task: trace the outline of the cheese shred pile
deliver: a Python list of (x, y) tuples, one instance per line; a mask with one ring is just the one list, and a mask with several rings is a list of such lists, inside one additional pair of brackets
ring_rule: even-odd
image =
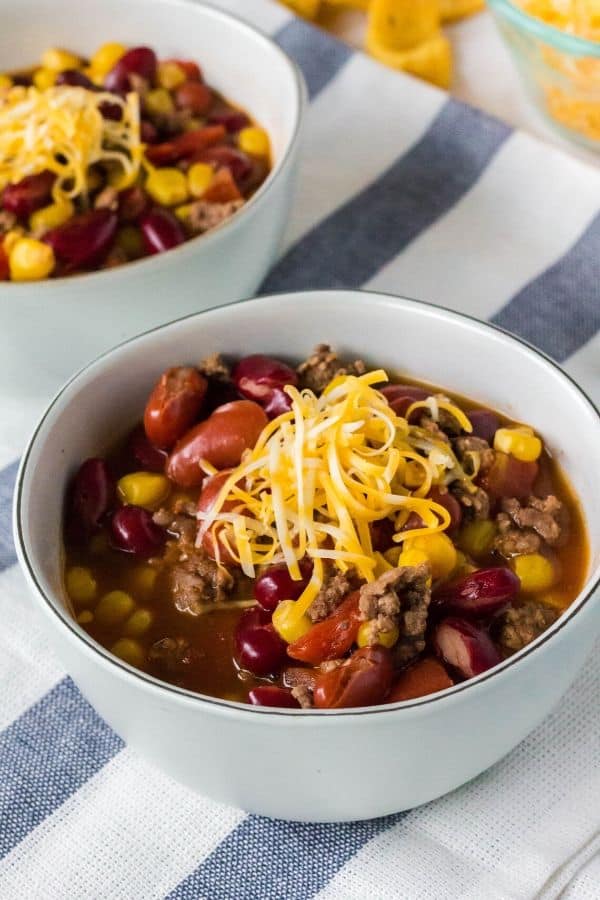
[[(16, 86), (0, 93), (0, 185), (17, 182), (27, 176), (49, 170), (58, 175), (53, 190), (55, 200), (85, 196), (88, 190), (88, 169), (99, 162), (108, 167), (111, 183), (120, 190), (135, 182), (142, 162), (143, 148), (140, 136), (140, 120), (139, 99), (135, 93), (128, 94), (126, 98), (102, 91), (94, 92), (80, 87), (58, 86), (41, 91), (34, 87)], [(103, 103), (121, 107), (121, 119), (117, 121), (103, 117), (101, 109)]]
[[(431, 487), (460, 478), (469, 488), (471, 484), (447, 441), (395, 414), (385, 398), (374, 386), (389, 380), (386, 373), (380, 369), (360, 376), (340, 376), (331, 382), (321, 396), (286, 386), (293, 408), (266, 425), (256, 445), (226, 480), (211, 510), (199, 513), (198, 545), (209, 530), (214, 535), (216, 548), (223, 543), (247, 576), (254, 577), (261, 566), (284, 560), (294, 581), (301, 578), (299, 563), (305, 556), (313, 560), (313, 574), (309, 584), (295, 605), (296, 615), (302, 616), (319, 591), (324, 581), (324, 562), (333, 563), (342, 573), (352, 567), (364, 581), (373, 581), (378, 563), (372, 544), (369, 524), (392, 516), (397, 529), (403, 526), (412, 512), (419, 515), (424, 526), (395, 533), (396, 541), (444, 531), (450, 523), (449, 511), (428, 497)], [(462, 411), (445, 398), (433, 397), (413, 405), (407, 412), (408, 419), (419, 406), (435, 421), (441, 408), (454, 417), (463, 430), (471, 432), (471, 424)], [(407, 480), (419, 482), (417, 487), (408, 487)]]

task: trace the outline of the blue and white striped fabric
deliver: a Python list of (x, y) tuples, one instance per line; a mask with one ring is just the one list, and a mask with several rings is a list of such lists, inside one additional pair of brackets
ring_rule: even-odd
[[(1, 396), (0, 476), (0, 897), (4, 900), (139, 900), (309, 900), (384, 900), (398, 898), (493, 900), (566, 897), (570, 900), (598, 900), (600, 879), (600, 657), (597, 653), (558, 710), (503, 762), (454, 794), (420, 809), (374, 821), (340, 825), (301, 825), (263, 819), (204, 800), (167, 779), (131, 752), (86, 703), (47, 648), (18, 569), (10, 536), (9, 507), (18, 456), (30, 425), (26, 398)], [(332, 286), (367, 287), (420, 297), (491, 320), (528, 338), (554, 356), (600, 400), (600, 173), (428, 87), (386, 70), (299, 21), (266, 0), (229, 0), (220, 4), (252, 18), (298, 60), (306, 76), (311, 99), (297, 201), (282, 256), (265, 282), (265, 291)]]

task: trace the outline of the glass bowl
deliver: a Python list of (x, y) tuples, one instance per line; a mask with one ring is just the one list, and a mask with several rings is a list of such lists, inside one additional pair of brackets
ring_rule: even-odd
[(547, 122), (563, 136), (598, 152), (600, 148), (600, 41), (592, 41), (563, 31), (529, 15), (508, 0), (488, 0), (499, 28), (513, 56), (528, 94)]

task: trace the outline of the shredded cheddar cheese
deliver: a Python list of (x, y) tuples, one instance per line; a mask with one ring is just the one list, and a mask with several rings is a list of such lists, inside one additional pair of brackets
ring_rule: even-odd
[[(125, 98), (106, 92), (94, 92), (80, 87), (58, 86), (43, 90), (32, 87), (17, 86), (0, 92), (0, 184), (16, 183), (25, 177), (46, 170), (56, 173), (57, 177), (53, 190), (55, 200), (73, 199), (88, 192), (88, 170), (96, 163), (107, 165), (110, 172), (110, 181), (120, 190), (134, 183), (142, 163), (143, 147), (140, 137), (139, 97), (133, 92)], [(102, 103), (121, 106), (121, 119), (116, 121), (102, 117), (100, 109)]]
[[(340, 376), (331, 382), (320, 397), (307, 390), (301, 392), (291, 385), (286, 387), (293, 408), (266, 425), (256, 445), (226, 480), (211, 510), (199, 513), (198, 544), (210, 530), (216, 547), (222, 542), (247, 575), (255, 578), (257, 568), (283, 558), (293, 579), (301, 580), (299, 561), (307, 555), (313, 562), (313, 577), (294, 607), (294, 617), (302, 617), (324, 583), (324, 561), (329, 560), (342, 572), (353, 566), (361, 578), (371, 582), (381, 571), (379, 555), (373, 552), (369, 524), (387, 517), (396, 517), (396, 526), (401, 528), (412, 511), (420, 516), (424, 526), (396, 533), (396, 542), (444, 531), (451, 522), (447, 510), (426, 496), (432, 486), (460, 478), (468, 489), (475, 490), (448, 443), (395, 414), (385, 398), (374, 386), (389, 380), (385, 372), (380, 370), (360, 376)], [(456, 417), (466, 431), (472, 428), (464, 413), (444, 399), (433, 401)], [(424, 475), (415, 489), (407, 486), (406, 473), (411, 463), (420, 466)]]

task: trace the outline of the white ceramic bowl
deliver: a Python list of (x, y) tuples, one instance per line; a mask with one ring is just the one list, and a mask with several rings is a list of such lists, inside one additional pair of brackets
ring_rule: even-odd
[(150, 44), (161, 58), (177, 57), (195, 59), (201, 64), (208, 82), (249, 113), (269, 131), (276, 163), (268, 179), (241, 212), (219, 228), (172, 251), (108, 271), (28, 284), (0, 283), (0, 350), (4, 389), (47, 401), (61, 383), (89, 360), (128, 337), (179, 316), (252, 295), (273, 263), (288, 215), (297, 161), (300, 128), (305, 101), (304, 83), (298, 68), (272, 41), (243, 22), (208, 5), (170, 0), (79, 0), (75, 6), (71, 0), (0, 0), (0, 70), (5, 71), (36, 63), (45, 47), (60, 46), (89, 55), (103, 42), (117, 40), (129, 45)]
[[(580, 668), (600, 626), (600, 603), (594, 593), (600, 577), (600, 480), (581, 448), (600, 447), (600, 418), (593, 405), (557, 366), (525, 344), (488, 325), (426, 304), (369, 293), (333, 291), (268, 297), (203, 313), (154, 330), (111, 351), (83, 370), (57, 396), (40, 423), (26, 452), (18, 480), (15, 513), (15, 534), (20, 559), (58, 655), (91, 704), (130, 745), (175, 778), (217, 800), (270, 816), (303, 820), (350, 820), (378, 816), (422, 804), (468, 781), (508, 752), (551, 711)], [(320, 341), (332, 342), (342, 353), (359, 354), (371, 363), (443, 385), (532, 424), (543, 435), (582, 499), (592, 544), (592, 562), (584, 590), (558, 622), (530, 646), (486, 674), (430, 698), (385, 707), (338, 711), (273, 711), (205, 698), (160, 682), (125, 665), (92, 640), (66, 612), (62, 582), (59, 518), (67, 481), (85, 457), (100, 453), (139, 418), (148, 390), (162, 369), (219, 350), (236, 356), (259, 351), (301, 359)]]

